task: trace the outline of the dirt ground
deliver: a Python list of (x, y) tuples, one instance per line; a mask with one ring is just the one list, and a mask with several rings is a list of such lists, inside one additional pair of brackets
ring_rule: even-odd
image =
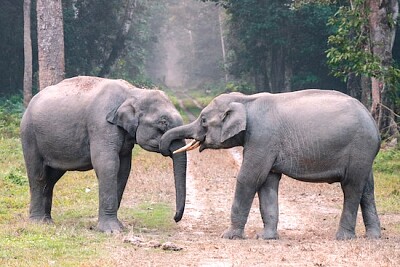
[[(359, 212), (357, 227), (357, 239), (349, 241), (335, 241), (335, 234), (340, 217), (342, 202), (342, 193), (339, 184), (313, 184), (296, 181), (287, 177), (282, 178), (279, 197), (280, 217), (278, 228), (280, 240), (256, 240), (256, 232), (261, 230), (263, 225), (258, 207), (258, 200), (255, 198), (245, 230), (248, 239), (242, 240), (227, 240), (219, 237), (229, 225), (230, 209), (234, 192), (235, 181), (241, 162), (241, 150), (236, 148), (228, 150), (207, 150), (200, 153), (196, 151), (189, 152), (186, 211), (182, 220), (169, 233), (162, 233), (156, 229), (142, 232), (133, 231), (119, 238), (126, 239), (138, 238), (144, 242), (173, 242), (181, 251), (164, 250), (147, 245), (139, 246), (129, 243), (115, 250), (112, 255), (114, 262), (121, 266), (299, 266), (400, 266), (400, 236), (398, 232), (400, 221), (400, 214), (380, 214), (382, 229), (382, 240), (369, 240), (364, 238), (364, 228), (361, 215)], [(140, 162), (134, 163), (132, 176), (127, 187), (122, 205), (134, 205), (146, 190), (146, 195), (153, 195), (152, 201), (169, 201), (174, 204), (175, 197), (169, 159), (156, 156), (158, 163), (166, 161), (166, 167), (149, 179), (148, 174), (154, 172), (147, 170), (141, 170)]]

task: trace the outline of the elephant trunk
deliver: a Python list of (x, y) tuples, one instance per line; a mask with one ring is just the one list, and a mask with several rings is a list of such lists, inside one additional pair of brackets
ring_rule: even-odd
[(193, 138), (193, 133), (192, 135), (193, 129), (192, 123), (190, 124), (173, 128), (167, 131), (162, 137), (160, 143), (160, 152), (165, 156), (171, 156), (173, 151), (177, 150), (177, 149), (182, 147), (186, 144), (183, 142), (181, 147), (179, 147), (173, 150), (171, 149), (171, 145), (174, 140), (182, 140), (186, 138)]
[[(171, 155), (173, 162), (173, 167), (175, 183), (176, 197), (176, 213), (173, 219), (177, 222), (180, 221), (183, 215), (185, 207), (186, 195), (186, 180), (187, 158), (186, 153), (172, 154), (171, 152), (170, 156)], [(181, 140), (177, 140), (172, 143), (169, 149), (171, 151), (173, 151), (181, 147), (186, 144), (183, 139)]]

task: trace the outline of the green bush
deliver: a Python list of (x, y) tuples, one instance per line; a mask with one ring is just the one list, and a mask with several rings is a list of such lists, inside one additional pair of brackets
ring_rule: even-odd
[(400, 149), (391, 149), (389, 150), (381, 150), (377, 156), (374, 165), (374, 173), (377, 203), (377, 204), (381, 211), (386, 212), (400, 212)]
[(12, 138), (19, 137), (19, 127), (20, 119), (24, 110), (22, 102), (22, 97), (19, 95), (15, 95), (11, 96), (5, 97), (0, 97), (0, 138)]

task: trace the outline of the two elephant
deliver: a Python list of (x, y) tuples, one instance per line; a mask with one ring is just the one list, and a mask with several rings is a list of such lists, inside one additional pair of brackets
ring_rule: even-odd
[[(274, 95), (266, 93), (247, 96), (237, 93), (221, 95), (213, 100), (201, 113), (197, 120), (187, 125), (183, 125), (182, 118), (163, 92), (136, 88), (124, 81), (89, 77), (78, 77), (65, 80), (42, 91), (33, 98), (24, 115), (21, 124), (21, 138), (31, 191), (30, 219), (40, 221), (51, 221), (52, 198), (54, 185), (66, 171), (94, 169), (99, 180), (99, 210), (98, 229), (107, 232), (119, 232), (122, 228), (117, 213), (131, 167), (131, 152), (134, 145), (138, 144), (144, 149), (171, 157), (173, 161), (176, 192), (176, 208), (175, 221), (180, 221), (184, 212), (186, 189), (186, 151), (198, 147), (202, 150), (244, 146), (243, 161), (237, 180), (235, 195), (231, 213), (231, 226), (222, 236), (226, 238), (243, 238), (245, 225), (254, 196), (258, 194), (260, 201), (260, 209), (264, 224), (264, 230), (259, 236), (265, 239), (278, 239), (277, 227), (278, 219), (278, 188), (281, 175), (285, 174), (301, 181), (316, 182), (340, 182), (344, 193), (344, 206), (336, 239), (349, 239), (355, 237), (355, 226), (358, 206), (361, 206), (367, 237), (380, 238), (380, 225), (375, 205), (372, 163), (379, 148), (380, 138), (374, 122), (366, 109), (355, 99), (334, 91), (308, 90)], [(195, 139), (185, 147), (184, 139)]]

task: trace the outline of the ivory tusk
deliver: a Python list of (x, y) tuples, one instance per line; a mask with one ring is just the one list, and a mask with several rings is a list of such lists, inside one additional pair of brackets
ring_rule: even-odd
[(174, 151), (173, 150), (173, 154), (180, 153), (180, 152), (189, 151), (195, 149), (200, 146), (200, 141), (194, 140), (192, 141), (183, 147), (178, 149)]

